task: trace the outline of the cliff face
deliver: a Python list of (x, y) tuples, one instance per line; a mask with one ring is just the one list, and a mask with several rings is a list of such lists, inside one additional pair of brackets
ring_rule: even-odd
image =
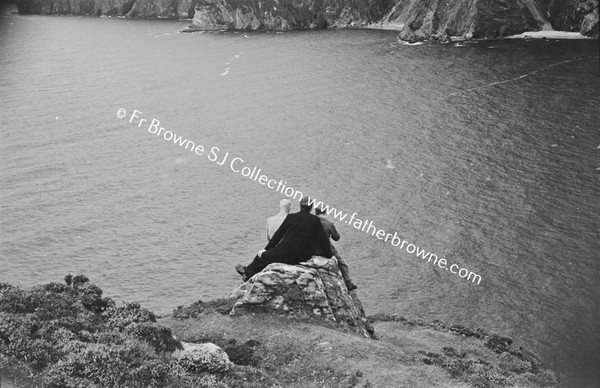
[(541, 30), (580, 31), (583, 35), (599, 38), (599, 21), (598, 0), (380, 0), (16, 0), (20, 14), (60, 14), (121, 16), (147, 18), (194, 18), (192, 29), (280, 30), (362, 26), (378, 22), (382, 27), (391, 26), (401, 30), (401, 37), (408, 40), (443, 39), (448, 36), (463, 36), (467, 38), (495, 38), (524, 32)]
[(16, 0), (17, 7), (20, 14), (40, 14), (44, 15), (55, 14), (60, 15), (119, 16), (149, 18), (164, 18), (179, 19), (192, 18), (194, 14), (194, 0)]
[(467, 0), (450, 2), (437, 0), (400, 0), (384, 15), (381, 21), (382, 25), (393, 25), (401, 30), (401, 38), (409, 40), (422, 40), (430, 37), (444, 39), (448, 36), (463, 36), (469, 38), (495, 38), (530, 31), (546, 30), (579, 31), (584, 35), (598, 38), (598, 0), (592, 0)]
[(192, 28), (203, 30), (208, 29), (265, 30), (282, 30), (359, 26), (378, 21), (383, 16), (385, 9), (385, 0), (294, 0), (290, 1), (268, 0), (197, 0)]
[(379, 21), (393, 0), (240, 0), (16, 0), (19, 14), (102, 15), (147, 18), (194, 18), (194, 26), (200, 29), (276, 30), (356, 26)]
[(284, 31), (283, 30), (315, 28), (323, 28), (327, 26), (324, 4), (325, 0), (300, 0), (281, 2), (274, 0), (200, 0), (196, 7), (196, 11), (194, 16), (193, 27), (199, 29), (272, 30)]

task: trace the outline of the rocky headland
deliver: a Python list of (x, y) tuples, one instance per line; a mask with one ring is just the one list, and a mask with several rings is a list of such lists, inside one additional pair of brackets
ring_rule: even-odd
[(228, 298), (207, 302), (198, 301), (187, 307), (180, 306), (167, 316), (159, 317), (135, 303), (118, 304), (110, 298), (102, 297), (102, 291), (83, 275), (65, 276), (65, 283), (52, 283), (25, 289), (0, 282), (0, 381), (15, 387), (177, 387), (392, 387), (548, 387), (561, 385), (561, 377), (543, 366), (538, 356), (520, 347), (512, 346), (512, 339), (480, 329), (475, 330), (459, 325), (408, 319), (391, 313), (366, 317), (357, 294), (348, 291), (334, 259), (316, 257), (297, 266), (272, 264), (233, 291)]
[(571, 32), (580, 32), (583, 36), (599, 38), (599, 9), (598, 0), (463, 0), (456, 1), (420, 0), (297, 0), (290, 1), (270, 0), (17, 0), (16, 3), (20, 14), (87, 15), (150, 18), (194, 19), (189, 31), (206, 30), (281, 31), (300, 29), (336, 28), (357, 28), (371, 26), (398, 30), (402, 39), (410, 41), (432, 39), (446, 40), (452, 37), (471, 39), (494, 39), (530, 31), (553, 30)]

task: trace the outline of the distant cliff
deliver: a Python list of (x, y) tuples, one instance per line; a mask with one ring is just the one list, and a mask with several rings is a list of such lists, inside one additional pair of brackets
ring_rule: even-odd
[(494, 38), (521, 33), (525, 31), (553, 30), (575, 32), (580, 32), (586, 36), (598, 38), (598, 0), (473, 0), (451, 1), (429, 0), (400, 0), (384, 15), (381, 21), (382, 25), (394, 25), (402, 29), (401, 36), (408, 39), (444, 38), (448, 36), (463, 36), (469, 38)]
[(364, 26), (371, 23), (379, 22), (393, 3), (393, 0), (294, 0), (290, 1), (268, 0), (198, 0), (194, 17), (192, 28), (202, 29), (273, 30), (311, 29), (316, 28), (338, 27), (342, 28)]
[(45, 15), (54, 14), (59, 15), (120, 16), (146, 18), (161, 18), (180, 19), (193, 18), (194, 10), (193, 0), (16, 0), (17, 7), (20, 14), (40, 14)]
[(193, 18), (193, 29), (278, 30), (303, 29), (335, 27), (356, 27), (377, 24), (383, 27), (390, 26), (401, 30), (401, 37), (408, 39), (444, 39), (448, 36), (461, 36), (469, 38), (495, 38), (523, 32), (543, 30), (578, 31), (587, 36), (599, 38), (599, 21), (598, 0), (380, 0), (16, 0), (20, 14), (102, 15), (147, 18)]

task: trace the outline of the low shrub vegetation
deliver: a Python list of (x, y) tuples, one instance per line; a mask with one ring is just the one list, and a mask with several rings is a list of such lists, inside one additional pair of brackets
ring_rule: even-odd
[(517, 350), (510, 347), (511, 339), (497, 335), (493, 335), (484, 342), (485, 346), (498, 354), (501, 349), (500, 362), (493, 364), (478, 358), (470, 357), (466, 352), (457, 350), (451, 347), (442, 347), (442, 354), (420, 351), (423, 356), (422, 361), (427, 364), (440, 366), (448, 371), (452, 377), (468, 382), (474, 387), (491, 388), (517, 385), (534, 386), (555, 386), (559, 380), (552, 371), (541, 369), (541, 363), (535, 355), (522, 349)]
[(181, 343), (174, 338), (169, 328), (159, 325), (154, 314), (135, 303), (125, 303), (119, 306), (111, 299), (102, 297), (102, 290), (83, 275), (66, 275), (64, 283), (51, 283), (27, 289), (18, 288), (6, 283), (0, 284), (0, 366), (3, 377), (17, 386), (54, 388), (63, 387), (129, 387), (204, 386), (202, 381), (210, 381), (206, 376), (189, 374), (172, 361), (170, 355), (174, 350), (182, 348)]

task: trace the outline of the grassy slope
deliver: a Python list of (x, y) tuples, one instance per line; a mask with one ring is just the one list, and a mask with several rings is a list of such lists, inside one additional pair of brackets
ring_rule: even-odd
[(171, 328), (178, 339), (185, 341), (209, 340), (215, 338), (236, 339), (239, 343), (254, 340), (260, 342), (262, 350), (257, 351), (258, 362), (254, 365), (273, 378), (273, 384), (288, 387), (359, 386), (364, 386), (368, 382), (374, 387), (426, 386), (431, 387), (468, 387), (468, 385), (450, 381), (447, 372), (440, 368), (432, 365), (426, 365), (419, 360), (420, 356), (414, 349), (424, 349), (420, 345), (423, 340), (422, 336), (416, 334), (399, 341), (402, 332), (406, 330), (402, 325), (394, 324), (398, 330), (392, 330), (381, 340), (372, 340), (360, 337), (350, 332), (343, 332), (330, 327), (304, 322), (291, 321), (286, 318), (269, 315), (232, 317), (213, 314), (209, 314), (198, 319), (176, 320), (171, 318), (161, 319), (160, 323)]
[[(451, 347), (468, 355), (460, 359), (480, 359), (497, 366), (501, 361), (501, 356), (484, 346), (482, 340), (474, 337), (463, 336), (402, 320), (375, 322), (377, 340), (366, 339), (341, 329), (333, 323), (298, 321), (275, 315), (236, 316), (232, 317), (211, 312), (205, 312), (197, 317), (180, 320), (171, 317), (159, 319), (161, 324), (170, 327), (179, 340), (193, 342), (212, 341), (221, 346), (228, 341), (240, 344), (250, 340), (261, 344), (253, 348), (250, 364), (254, 367), (245, 370), (260, 371), (266, 379), (256, 385), (249, 382), (238, 386), (327, 387), (491, 387), (503, 385), (465, 373), (458, 373), (453, 377), (447, 368), (426, 364), (423, 360), (428, 352), (443, 354), (443, 347)], [(544, 378), (534, 377), (535, 383), (529, 379), (512, 386), (532, 387), (545, 386), (544, 382), (552, 379), (552, 374), (548, 375), (543, 372)], [(231, 356), (236, 357), (235, 350), (225, 349)], [(234, 385), (230, 379), (226, 383)]]

